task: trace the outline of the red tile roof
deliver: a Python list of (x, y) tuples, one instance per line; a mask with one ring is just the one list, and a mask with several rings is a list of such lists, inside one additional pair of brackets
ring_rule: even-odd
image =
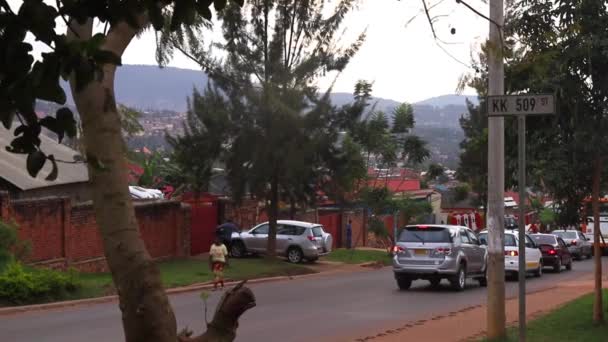
[(398, 193), (412, 191), (420, 190), (421, 188), (419, 180), (415, 179), (388, 179), (390, 180), (382, 179), (376, 180), (370, 180), (367, 184), (371, 187), (380, 188), (385, 187), (389, 189), (393, 193)]

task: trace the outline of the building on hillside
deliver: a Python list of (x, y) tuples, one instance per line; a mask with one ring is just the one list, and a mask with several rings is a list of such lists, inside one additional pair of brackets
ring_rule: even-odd
[[(69, 197), (74, 203), (88, 201), (92, 199), (88, 183), (88, 171), (85, 163), (58, 163), (58, 178), (52, 182), (44, 179), (51, 171), (51, 163), (47, 162), (36, 179), (28, 174), (26, 167), (27, 155), (8, 152), (3, 146), (9, 146), (14, 137), (13, 131), (0, 127), (0, 175), (0, 190), (8, 191), (12, 199), (25, 199), (55, 196)], [(58, 160), (73, 161), (80, 153), (41, 134), (40, 136), (41, 142), (40, 149), (48, 155), (53, 155)]]

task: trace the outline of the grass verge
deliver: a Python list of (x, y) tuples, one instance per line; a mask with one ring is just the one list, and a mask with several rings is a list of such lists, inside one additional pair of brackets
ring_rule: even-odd
[[(533, 342), (554, 342), (558, 341), (571, 342), (602, 342), (608, 340), (608, 324), (597, 326), (592, 323), (593, 294), (589, 294), (571, 302), (556, 310), (542, 317), (528, 323), (527, 336), (527, 340)], [(508, 338), (504, 342), (518, 341), (516, 328), (510, 328), (508, 332)], [(604, 291), (604, 298), (608, 295), (608, 291)], [(606, 304), (603, 312), (606, 312)]]
[[(239, 280), (260, 278), (276, 276), (291, 276), (315, 273), (315, 271), (302, 265), (294, 265), (281, 260), (271, 260), (260, 258), (250, 258), (246, 259), (234, 259), (230, 260), (229, 266), (225, 268), (225, 280)], [(159, 266), (164, 286), (170, 288), (208, 282), (213, 280), (213, 275), (206, 260), (184, 259), (159, 262)], [(91, 298), (115, 294), (115, 290), (109, 273), (78, 273), (77, 277), (81, 287), (75, 292), (68, 295), (64, 300)]]
[(323, 258), (324, 260), (337, 262), (341, 262), (351, 264), (358, 264), (370, 262), (375, 262), (379, 261), (386, 265), (391, 265), (391, 258), (386, 251), (373, 250), (351, 249), (336, 249), (331, 253)]

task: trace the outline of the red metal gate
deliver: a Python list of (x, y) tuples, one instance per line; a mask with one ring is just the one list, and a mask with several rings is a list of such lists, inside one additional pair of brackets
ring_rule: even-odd
[(217, 199), (213, 197), (207, 196), (194, 197), (188, 196), (188, 198), (184, 198), (184, 202), (191, 204), (191, 255), (197, 255), (203, 253), (207, 253), (214, 239), (215, 234), (215, 230), (218, 224), (218, 216), (219, 212)]
[(333, 213), (329, 214), (323, 214), (319, 215), (319, 223), (324, 226), (324, 230), (332, 235), (333, 244), (332, 248), (342, 247), (342, 235), (341, 222), (341, 218), (339, 213)]

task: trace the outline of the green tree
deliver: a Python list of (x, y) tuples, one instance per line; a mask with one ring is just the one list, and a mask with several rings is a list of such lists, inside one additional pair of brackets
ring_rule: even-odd
[(415, 122), (414, 118), (413, 107), (408, 103), (403, 103), (396, 107), (393, 111), (393, 118), (392, 133), (400, 134), (407, 133), (414, 127)]
[[(204, 25), (211, 17), (210, 4), (220, 11), (226, 4), (226, 0), (161, 1), (155, 0), (129, 1), (101, 1), (91, 0), (77, 1), (57, 0), (52, 6), (40, 0), (27, 0), (15, 5), (0, 0), (0, 121), (8, 130), (17, 120), (16, 137), (7, 148), (14, 153), (27, 154), (27, 171), (35, 178), (46, 162), (54, 166), (47, 179), (51, 180), (57, 177), (56, 159), (41, 149), (39, 136), (42, 126), (55, 132), (60, 140), (65, 136), (72, 137), (76, 136), (76, 122), (71, 111), (66, 107), (60, 108), (55, 115), (39, 119), (34, 110), (36, 99), (49, 101), (64, 105), (67, 99), (60, 85), (60, 78), (70, 83), (74, 102), (81, 117), (84, 150), (88, 167), (95, 212), (106, 257), (119, 298), (126, 341), (175, 341), (177, 337), (176, 320), (163, 287), (158, 269), (148, 253), (140, 236), (128, 188), (126, 165), (126, 147), (122, 135), (121, 118), (115, 101), (114, 76), (124, 51), (133, 39), (144, 30), (152, 27), (158, 31), (165, 29), (167, 35), (192, 31)], [(230, 310), (236, 314), (231, 317), (226, 316), (227, 310), (219, 310), (214, 322), (199, 340), (233, 339), (237, 317), (255, 302), (249, 290), (240, 290), (239, 295), (243, 300)], [(32, 39), (51, 48), (36, 60), (32, 53)], [(94, 21), (106, 27), (97, 34), (93, 30)], [(66, 26), (56, 25), (62, 20)]]
[[(280, 199), (304, 202), (314, 196), (314, 188), (325, 171), (323, 154), (335, 144), (338, 133), (331, 124), (336, 113), (329, 101), (329, 92), (320, 95), (314, 81), (325, 72), (341, 72), (364, 41), (366, 35), (362, 33), (354, 43), (340, 47), (338, 32), (345, 16), (355, 6), (355, 1), (340, 1), (331, 12), (325, 6), (325, 1), (267, 1), (249, 2), (246, 11), (252, 15), (243, 15), (237, 5), (230, 5), (220, 16), (225, 42), (214, 44), (212, 48), (221, 50), (225, 57), (218, 61), (205, 57), (209, 54), (198, 40), (192, 39), (186, 48), (179, 49), (210, 73), (215, 91), (228, 96), (221, 109), (214, 104), (205, 103), (214, 113), (202, 113), (203, 118), (195, 118), (206, 130), (187, 132), (183, 141), (195, 141), (199, 144), (208, 139), (221, 149), (206, 154), (204, 165), (208, 168), (215, 159), (225, 165), (234, 200), (240, 201), (247, 192), (265, 200), (269, 218), (268, 255), (273, 256), (276, 252), (276, 224)], [(221, 113), (221, 125), (212, 136), (208, 118)], [(168, 40), (167, 45), (178, 47), (180, 41)], [(208, 87), (207, 94), (213, 93)]]
[(167, 134), (166, 138), (173, 150), (170, 158), (172, 162), (167, 174), (169, 182), (182, 190), (191, 190), (197, 193), (209, 191), (209, 182), (219, 161), (224, 157), (225, 144), (229, 141), (233, 128), (230, 121), (229, 103), (216, 87), (209, 84), (202, 95), (196, 88), (189, 100), (187, 117), (184, 126), (184, 134), (180, 136), (174, 136)]
[[(534, 0), (520, 3), (516, 6), (514, 32), (522, 45), (523, 52), (514, 69), (514, 76), (520, 89), (535, 92), (551, 92), (557, 94), (558, 104), (557, 115), (553, 118), (542, 118), (531, 122), (531, 129), (536, 129), (532, 140), (537, 142), (532, 157), (541, 161), (542, 171), (546, 171), (545, 184), (552, 193), (557, 195), (557, 201), (580, 202), (582, 196), (592, 193), (594, 221), (599, 222), (599, 200), (604, 161), (608, 152), (605, 131), (608, 126), (608, 84), (604, 81), (608, 68), (608, 61), (605, 57), (608, 52), (608, 33), (605, 29), (608, 24), (607, 5), (605, 1), (585, 0), (574, 2), (561, 1), (554, 4)], [(596, 282), (593, 320), (597, 323), (603, 322), (601, 279), (601, 262), (599, 244), (596, 244)], [(566, 206), (560, 206), (560, 212), (570, 212), (574, 202)], [(600, 241), (599, 229), (595, 229), (595, 241)]]
[(429, 180), (434, 180), (438, 178), (440, 176), (444, 174), (444, 168), (441, 164), (431, 163), (428, 168), (427, 172), (426, 177)]
[(460, 119), (460, 125), (464, 132), (465, 138), (460, 144), (462, 150), (457, 171), (457, 178), (462, 181), (469, 183), (473, 191), (478, 194), (478, 204), (485, 208), (487, 201), (487, 179), (488, 125), (487, 116), (481, 109), (485, 104), (483, 98), (481, 104), (476, 106), (467, 100), (468, 115), (463, 115)]

